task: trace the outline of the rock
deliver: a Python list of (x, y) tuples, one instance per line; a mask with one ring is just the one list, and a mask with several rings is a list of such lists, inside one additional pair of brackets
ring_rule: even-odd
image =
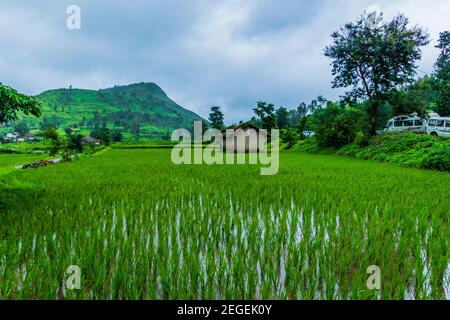
[(22, 169), (35, 168), (41, 167), (54, 164), (54, 161), (48, 160), (39, 160), (28, 164), (23, 165), (22, 168)]

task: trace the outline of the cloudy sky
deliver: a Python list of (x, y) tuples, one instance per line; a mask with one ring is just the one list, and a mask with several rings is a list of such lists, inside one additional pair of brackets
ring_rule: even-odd
[[(366, 8), (379, 8), (389, 19), (399, 12), (407, 14), (413, 24), (419, 24), (430, 32), (433, 42), (424, 51), (419, 74), (430, 73), (439, 51), (433, 47), (441, 31), (450, 29), (450, 0), (319, 0), (313, 1), (291, 0), (90, 0), (0, 0), (0, 81), (28, 94), (36, 94), (48, 89), (72, 86), (74, 87), (95, 89), (137, 82), (156, 82), (176, 102), (206, 117), (212, 105), (222, 105), (228, 123), (249, 117), (257, 100), (270, 101), (277, 106), (296, 107), (300, 101), (309, 101), (320, 94), (335, 100), (341, 92), (332, 88), (329, 61), (321, 54), (332, 32), (344, 23), (355, 20)], [(67, 7), (74, 4), (81, 8), (81, 30), (70, 30), (66, 27)]]

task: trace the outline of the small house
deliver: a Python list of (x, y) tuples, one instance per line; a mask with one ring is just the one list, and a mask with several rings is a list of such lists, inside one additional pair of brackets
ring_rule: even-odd
[(90, 137), (82, 137), (81, 139), (81, 143), (85, 145), (99, 145), (101, 143), (100, 140), (89, 136)]
[(265, 152), (266, 148), (267, 138), (267, 133), (264, 129), (264, 131), (252, 124), (247, 122), (238, 125), (232, 126), (224, 130), (221, 145), (222, 150), (229, 152), (246, 153), (250, 153)]
[(4, 140), (10, 142), (17, 142), (17, 140), (19, 137), (19, 133), (15, 132), (13, 133), (8, 133), (4, 136)]

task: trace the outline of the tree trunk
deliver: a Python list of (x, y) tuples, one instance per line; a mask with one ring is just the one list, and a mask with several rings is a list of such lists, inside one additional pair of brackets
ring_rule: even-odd
[(376, 136), (377, 122), (377, 117), (373, 115), (371, 117), (370, 125), (370, 129), (369, 133), (370, 137)]
[(376, 136), (377, 132), (376, 133), (377, 129), (378, 111), (378, 101), (374, 101), (370, 102), (369, 112), (370, 120), (370, 125), (369, 136), (372, 137)]

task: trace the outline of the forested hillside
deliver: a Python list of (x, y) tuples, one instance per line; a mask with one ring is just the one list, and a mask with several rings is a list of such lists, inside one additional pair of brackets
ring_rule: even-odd
[(190, 128), (194, 120), (202, 119), (201, 117), (172, 101), (160, 87), (153, 83), (141, 83), (124, 86), (117, 86), (107, 89), (102, 89), (97, 91), (71, 88), (46, 91), (35, 97), (41, 102), (42, 118), (25, 117), (21, 120), (9, 124), (10, 128), (25, 126), (25, 130), (32, 130), (52, 128), (79, 130), (86, 134), (95, 129), (106, 127), (117, 129), (128, 135), (144, 137), (159, 137), (167, 134), (176, 128)]

